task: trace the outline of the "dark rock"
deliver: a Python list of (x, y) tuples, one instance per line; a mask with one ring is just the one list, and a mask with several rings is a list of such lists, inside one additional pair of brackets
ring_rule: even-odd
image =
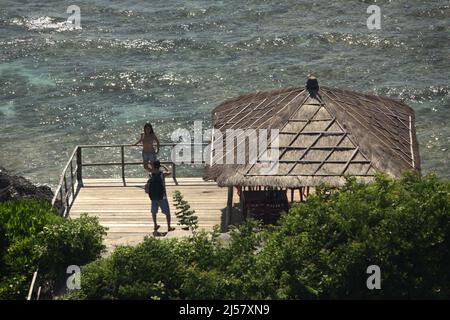
[(54, 195), (50, 187), (46, 186), (36, 186), (26, 179), (22, 177), (14, 175), (5, 169), (0, 166), (0, 201), (6, 201), (8, 200), (29, 198), (34, 199), (39, 199), (48, 201), (50, 204)]

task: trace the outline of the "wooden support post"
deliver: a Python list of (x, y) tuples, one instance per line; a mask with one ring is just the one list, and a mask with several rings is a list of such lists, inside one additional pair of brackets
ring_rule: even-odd
[(71, 185), (72, 199), (75, 199), (74, 181), (73, 167), (72, 160), (73, 159), (70, 159), (70, 176), (71, 180), (70, 181)]
[(65, 207), (63, 191), (63, 187), (61, 184), (60, 189), (60, 194), (61, 206), (63, 211), (61, 212), (59, 212), (62, 217), (63, 215), (63, 218), (66, 211), (67, 211), (67, 207)]
[(67, 184), (67, 180), (64, 172), (64, 180), (63, 178), (64, 184), (64, 194), (66, 205), (66, 212), (68, 212), (69, 208), (68, 190)]
[(27, 297), (27, 300), (31, 300), (34, 287), (38, 272), (38, 270), (36, 270), (33, 274), (32, 280), (29, 290)]
[(237, 187), (237, 191), (239, 198), (239, 207), (244, 220), (245, 221), (247, 217), (246, 216), (245, 208), (244, 203), (243, 195), (242, 191), (242, 187)]
[(300, 187), (300, 202), (303, 202), (303, 187)]
[(178, 185), (178, 183), (176, 179), (176, 165), (173, 161), (172, 164), (172, 177), (175, 183), (175, 185)]
[(122, 176), (123, 186), (126, 186), (125, 175), (125, 168), (124, 151), (124, 147), (122, 144), (121, 149), (121, 172)]
[(81, 186), (83, 185), (82, 178), (82, 148), (80, 147), (78, 147), (76, 153), (77, 171), (76, 173), (77, 179), (79, 186)]
[(228, 226), (230, 225), (231, 221), (232, 212), (233, 200), (233, 186), (229, 186), (228, 188), (227, 203), (226, 213), (225, 220), (225, 229), (228, 230)]

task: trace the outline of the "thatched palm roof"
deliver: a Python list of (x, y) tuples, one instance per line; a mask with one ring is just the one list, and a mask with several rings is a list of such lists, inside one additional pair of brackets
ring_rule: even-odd
[[(214, 140), (212, 150), (221, 144), (226, 147), (225, 135), (226, 129), (279, 129), (279, 155), (278, 172), (274, 174), (261, 174), (261, 168), (267, 167), (267, 163), (261, 162), (230, 165), (226, 164), (217, 164), (222, 155), (211, 154), (212, 163), (205, 168), (204, 180), (215, 180), (221, 186), (239, 185), (244, 186), (271, 186), (288, 187), (315, 186), (322, 182), (337, 186), (343, 185), (343, 175), (352, 175), (366, 181), (370, 180), (378, 170), (397, 177), (402, 170), (410, 168), (420, 169), (420, 159), (414, 124), (415, 120), (414, 111), (404, 103), (386, 98), (327, 87), (320, 87), (317, 95), (303, 87), (291, 87), (277, 90), (247, 94), (224, 101), (212, 111), (214, 130), (220, 130), (224, 135), (224, 141)], [(236, 153), (236, 143), (233, 150), (225, 150), (225, 154), (231, 152)]]

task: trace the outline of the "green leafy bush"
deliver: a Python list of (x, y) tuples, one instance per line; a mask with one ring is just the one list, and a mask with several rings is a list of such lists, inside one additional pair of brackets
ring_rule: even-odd
[[(146, 238), (144, 242), (135, 247), (125, 246), (118, 247), (111, 256), (96, 262), (90, 264), (82, 268), (82, 289), (70, 293), (67, 297), (78, 298), (119, 299), (149, 299), (153, 296), (160, 298), (171, 298), (171, 287), (178, 287), (179, 283), (176, 282), (177, 274), (178, 257), (174, 256), (171, 249), (173, 245), (173, 241), (160, 241), (153, 238)], [(160, 282), (164, 282), (167, 286), (159, 286)]]
[(0, 253), (0, 299), (22, 299), (26, 297), (33, 273), (39, 268), (39, 282), (45, 287), (41, 295), (49, 297), (59, 284), (67, 267), (72, 264), (79, 265), (85, 264), (99, 257), (104, 247), (101, 242), (106, 230), (98, 224), (97, 219), (85, 216), (75, 220), (64, 219), (55, 212), (48, 203), (36, 200), (14, 200), (16, 201), (0, 202), (0, 231), (0, 245), (2, 249)]
[(6, 236), (6, 231), (3, 225), (0, 224), (0, 276), (2, 273), (3, 275), (5, 271), (4, 256), (8, 247), (8, 240)]
[(0, 299), (25, 298), (32, 275), (38, 265), (39, 256), (34, 248), (35, 244), (35, 236), (42, 231), (45, 225), (56, 223), (62, 220), (53, 210), (50, 205), (46, 202), (34, 200), (24, 200), (20, 201), (14, 201), (0, 202), (0, 229), (3, 229), (2, 240), (4, 248), (1, 254), (1, 262), (2, 268), (0, 276)]
[[(306, 202), (295, 205), (283, 216), (278, 225), (265, 230), (258, 222), (249, 221), (233, 229), (227, 241), (221, 240), (217, 231), (210, 234), (202, 232), (186, 238), (169, 240), (149, 238), (136, 247), (120, 247), (109, 257), (82, 267), (82, 289), (65, 297), (75, 299), (307, 299), (384, 298), (450, 298), (450, 275), (447, 270), (450, 263), (450, 183), (439, 179), (432, 175), (423, 177), (413, 173), (406, 173), (400, 180), (394, 180), (381, 175), (371, 184), (361, 183), (349, 177), (345, 186), (339, 190), (321, 186)], [(378, 265), (381, 270), (381, 290), (369, 290), (365, 283), (369, 276), (366, 272), (368, 265)]]
[(63, 223), (49, 225), (44, 227), (42, 231), (38, 234), (35, 249), (38, 253), (40, 258), (39, 262), (40, 270), (43, 274), (51, 276), (48, 281), (60, 282), (67, 276), (65, 272), (68, 265), (76, 265), (80, 266), (99, 258), (105, 247), (102, 242), (104, 236), (106, 235), (105, 228), (100, 225), (97, 217), (90, 217), (86, 214), (82, 214), (80, 218), (64, 220)]
[(199, 232), (190, 237), (174, 239), (161, 239), (149, 237), (136, 247), (126, 246), (118, 247), (110, 256), (82, 267), (81, 280), (81, 289), (70, 293), (64, 298), (71, 299), (220, 299), (245, 298), (248, 293), (248, 288), (255, 289), (249, 282), (255, 275), (248, 270), (255, 262), (255, 250), (260, 244), (260, 224), (254, 220), (231, 230), (231, 242), (225, 246), (220, 239), (217, 229), (211, 233)]
[[(371, 184), (358, 183), (354, 178), (349, 178), (344, 188), (339, 192), (323, 186), (304, 203), (294, 207), (282, 220), (278, 229), (268, 236), (266, 244), (260, 255), (260, 264), (269, 271), (266, 278), (266, 286), (277, 289), (270, 296), (277, 298), (450, 298), (450, 280), (448, 270), (450, 263), (450, 183), (440, 181), (434, 176), (421, 177), (413, 173), (406, 173), (401, 180), (394, 180), (381, 175)], [(367, 277), (366, 270), (369, 265), (378, 265), (381, 269), (381, 290), (368, 290), (366, 284)]]

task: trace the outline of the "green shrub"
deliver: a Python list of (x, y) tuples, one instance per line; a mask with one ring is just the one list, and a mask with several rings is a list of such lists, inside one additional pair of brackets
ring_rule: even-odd
[(49, 297), (56, 288), (69, 264), (81, 265), (98, 258), (103, 249), (102, 238), (105, 233), (104, 228), (99, 225), (97, 219), (84, 216), (78, 219), (68, 220), (58, 216), (48, 203), (35, 200), (14, 200), (16, 201), (0, 202), (0, 230), (4, 230), (0, 235), (0, 245), (3, 249), (0, 254), (0, 299), (25, 299), (34, 271), (39, 270), (38, 280), (43, 287), (42, 296)]
[(47, 202), (35, 200), (18, 200), (12, 201), (0, 202), (0, 228), (4, 230), (2, 242), (5, 248), (1, 255), (1, 262), (2, 268), (0, 276), (0, 299), (25, 298), (30, 284), (32, 275), (38, 265), (39, 256), (35, 248), (35, 236), (43, 230), (44, 226), (55, 223), (62, 222), (63, 218), (59, 217)]
[[(294, 207), (282, 220), (278, 229), (268, 236), (266, 245), (260, 255), (260, 263), (269, 271), (266, 275), (267, 286), (275, 288), (272, 297), (279, 298), (450, 298), (450, 285), (448, 269), (450, 262), (450, 182), (440, 182), (434, 175), (424, 177), (411, 173), (406, 173), (401, 180), (394, 180), (381, 175), (371, 184), (358, 183), (355, 179), (349, 177), (345, 187), (339, 192), (323, 187), (304, 203)], [(378, 265), (381, 269), (381, 290), (368, 290), (366, 286), (366, 270), (369, 265)]]
[(194, 265), (191, 265), (185, 271), (184, 280), (181, 287), (180, 294), (183, 299), (207, 300), (218, 299), (225, 299), (229, 296), (228, 294), (231, 287), (231, 283), (235, 279), (232, 277), (228, 277), (225, 273), (220, 270), (215, 269), (207, 270), (203, 270)]
[(81, 290), (74, 290), (68, 293), (64, 297), (64, 299), (99, 299), (110, 300), (116, 298), (116, 293), (117, 291), (115, 285), (114, 269), (112, 265), (112, 259), (108, 257), (90, 263), (82, 267), (81, 282)]
[(173, 298), (177, 296), (176, 289), (180, 287), (181, 272), (183, 271), (179, 266), (180, 256), (174, 254), (174, 248), (178, 240), (163, 241), (152, 237), (147, 237), (143, 242), (135, 247), (123, 246), (119, 247), (108, 257), (90, 264), (82, 268), (81, 279), (82, 284), (81, 289), (71, 293), (66, 297), (73, 298), (104, 299), (146, 299)]
[(6, 236), (6, 231), (3, 225), (0, 224), (0, 275), (4, 274), (6, 271), (5, 269), (4, 256), (8, 247), (8, 240)]
[(65, 270), (70, 265), (76, 265), (81, 266), (99, 258), (105, 247), (102, 242), (103, 238), (106, 234), (105, 228), (100, 225), (97, 217), (90, 217), (86, 214), (82, 214), (80, 218), (64, 220), (63, 223), (49, 225), (44, 227), (42, 231), (36, 236), (37, 242), (35, 247), (40, 257), (39, 261), (40, 271), (44, 274), (48, 274), (52, 278), (46, 280), (58, 282), (67, 276)]
[(147, 238), (140, 244), (135, 247), (125, 246), (117, 248), (111, 256), (84, 266), (81, 275), (81, 289), (70, 293), (64, 298), (71, 299), (214, 299), (239, 297), (244, 298), (245, 278), (239, 278), (240, 274), (249, 274), (247, 269), (254, 260), (254, 250), (260, 238), (255, 229), (259, 227), (259, 223), (251, 221), (234, 229), (231, 234), (231, 243), (226, 246), (222, 245), (217, 229), (213, 233), (198, 232), (194, 236), (177, 239), (159, 239), (151, 237)]
[[(401, 179), (395, 180), (379, 175), (372, 184), (361, 183), (349, 177), (345, 186), (339, 190), (322, 186), (303, 203), (293, 206), (277, 225), (265, 230), (258, 222), (250, 221), (232, 229), (228, 243), (221, 242), (217, 230), (211, 234), (201, 232), (186, 238), (169, 240), (149, 238), (136, 247), (120, 247), (109, 257), (89, 264), (82, 269), (82, 289), (65, 297), (73, 299), (309, 299), (382, 298), (450, 298), (450, 275), (447, 270), (450, 263), (450, 182), (440, 180), (432, 175), (422, 177), (413, 173), (406, 173)], [(378, 265), (381, 269), (381, 290), (369, 290), (365, 283), (369, 276), (366, 272), (368, 265)]]
[(58, 216), (56, 212), (46, 201), (32, 200), (16, 200), (10, 201), (0, 202), (0, 224), (5, 231), (7, 237), (10, 241), (14, 242), (14, 241), (27, 238), (41, 231), (45, 225), (52, 224), (62, 220), (62, 218)]

